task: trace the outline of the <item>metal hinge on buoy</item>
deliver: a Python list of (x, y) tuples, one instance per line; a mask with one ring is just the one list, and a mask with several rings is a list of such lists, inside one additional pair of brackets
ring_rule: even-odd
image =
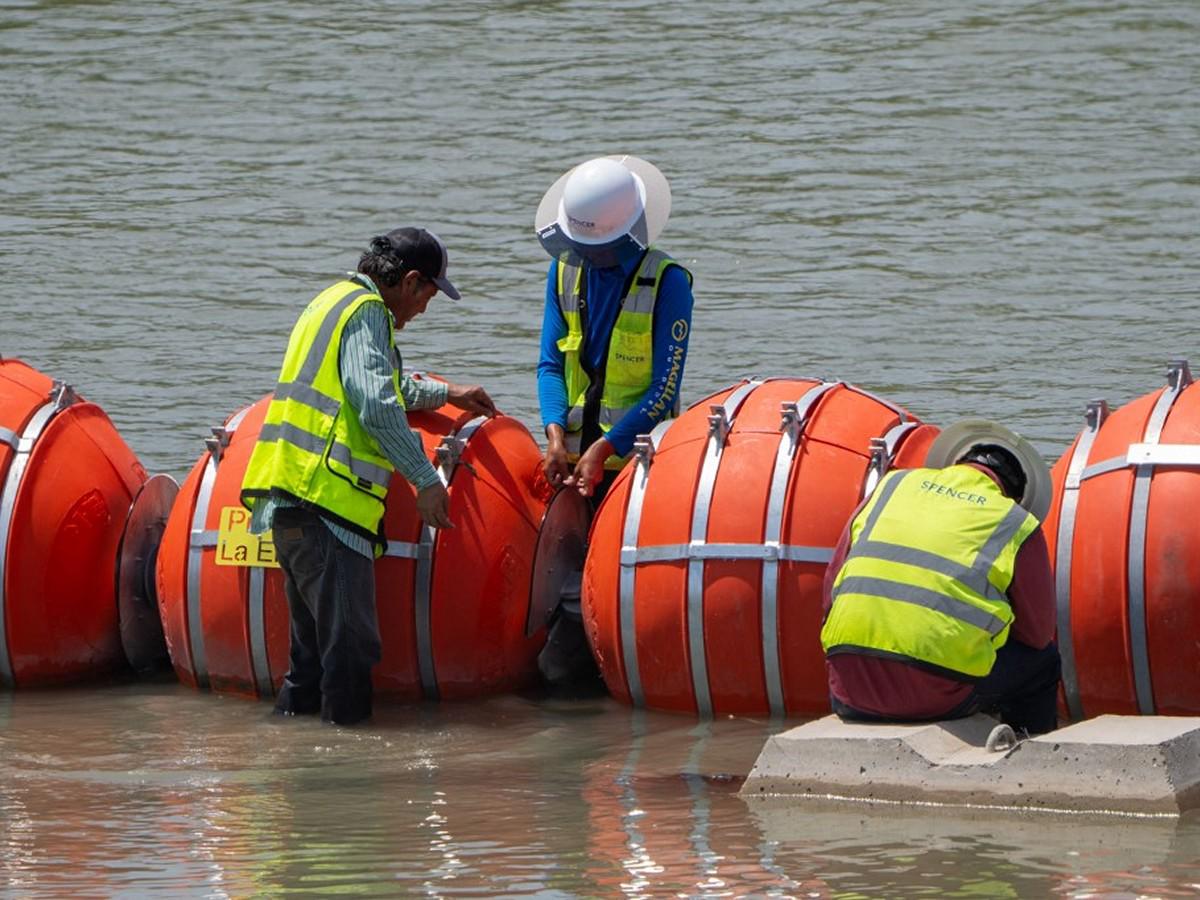
[(652, 462), (655, 455), (655, 448), (651, 434), (638, 434), (633, 445), (633, 454), (636, 465), (643, 465), (647, 468)]
[(715, 439), (718, 446), (723, 446), (727, 439), (731, 426), (731, 422), (724, 406), (720, 404), (711, 404), (710, 409), (710, 415), (707, 416), (709, 437)]
[(225, 450), (229, 445), (233, 432), (228, 430), (224, 425), (211, 427), (212, 437), (205, 439), (205, 444), (211, 456), (212, 460), (215, 466), (221, 461)]
[(76, 393), (71, 385), (61, 381), (54, 380), (48, 397), (53, 404), (54, 411), (58, 412), (80, 401), (79, 397)]
[(1185, 359), (1171, 361), (1168, 365), (1167, 379), (1168, 387), (1173, 391), (1179, 391), (1193, 383), (1193, 377), (1190, 371), (1189, 362)]

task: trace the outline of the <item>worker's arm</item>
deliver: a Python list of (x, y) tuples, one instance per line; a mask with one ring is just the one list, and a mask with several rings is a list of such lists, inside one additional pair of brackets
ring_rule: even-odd
[(451, 527), (448, 512), (448, 495), (434, 467), (425, 455), (420, 439), (409, 425), (403, 397), (395, 390), (393, 349), (390, 344), (389, 313), (381, 303), (366, 303), (353, 313), (342, 334), (340, 350), (339, 372), (347, 400), (365, 430), (376, 440), (384, 454), (400, 474), (417, 489), (417, 509), (426, 523), (435, 527)]

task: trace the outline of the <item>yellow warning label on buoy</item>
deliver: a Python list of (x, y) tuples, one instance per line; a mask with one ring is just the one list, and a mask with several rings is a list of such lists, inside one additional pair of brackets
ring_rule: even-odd
[(218, 565), (231, 566), (279, 568), (270, 530), (259, 535), (249, 533), (250, 513), (240, 505), (221, 508), (215, 560)]

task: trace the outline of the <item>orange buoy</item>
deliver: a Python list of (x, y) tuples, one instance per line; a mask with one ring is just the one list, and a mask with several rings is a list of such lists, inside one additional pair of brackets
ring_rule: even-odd
[(148, 480), (145, 470), (99, 407), (80, 398), (69, 385), (53, 380), (18, 360), (0, 358), (0, 685), (21, 687), (64, 683), (117, 671), (130, 659), (138, 669), (150, 667), (164, 652), (156, 614), (144, 591), (145, 574), (157, 540), (158, 513), (174, 494), (174, 481), (162, 475)]
[[(548, 493), (541, 471), (541, 452), (526, 428), (513, 418), (473, 419), (449, 406), (410, 414), (410, 421), (448, 488), (453, 529), (439, 531), (424, 526), (416, 510), (414, 490), (395, 475), (384, 520), (389, 542), (385, 555), (376, 562), (377, 606), (383, 652), (374, 674), (376, 691), (408, 699), (457, 699), (519, 688), (536, 677), (536, 656), (546, 638), (545, 622), (530, 613), (548, 606), (531, 587)], [(270, 698), (287, 669), (288, 615), (281, 572), (273, 565), (273, 547), (246, 535), (249, 517), (238, 501), (242, 479), (269, 403), (269, 396), (233, 416), (218, 429), (184, 483), (166, 529), (158, 559), (158, 594), (170, 656), (182, 681), (217, 691)], [(551, 549), (542, 553), (542, 566), (561, 567)], [(556, 587), (553, 577), (539, 580)]]
[(619, 475), (595, 516), (583, 578), (584, 619), (590, 642), (611, 694), (637, 706), (702, 714), (813, 715), (828, 711), (826, 674), (819, 639), (822, 579), (837, 539), (858, 502), (890, 467), (919, 465), (937, 432), (896, 406), (844, 382), (807, 379), (746, 380), (701, 401), (637, 442), (634, 461)]
[(1194, 648), (1200, 637), (1200, 533), (1195, 512), (1200, 505), (1200, 387), (1195, 386), (1185, 360), (1170, 364), (1166, 386), (1111, 412), (1103, 399), (1088, 403), (1085, 428), (1052, 470), (1054, 499), (1044, 527), (1055, 569), (1063, 698), (1067, 713), (1073, 720), (1103, 714), (1200, 714), (1200, 660)]

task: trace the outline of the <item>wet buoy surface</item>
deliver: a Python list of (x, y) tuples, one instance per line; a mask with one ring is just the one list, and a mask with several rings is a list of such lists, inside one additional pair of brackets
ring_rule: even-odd
[[(416, 510), (414, 490), (398, 475), (393, 476), (384, 523), (389, 542), (386, 554), (375, 562), (376, 600), (383, 650), (373, 676), (377, 692), (407, 699), (459, 699), (521, 688), (536, 677), (536, 655), (546, 638), (544, 625), (529, 630), (533, 560), (549, 492), (540, 476), (541, 452), (526, 428), (513, 418), (473, 419), (450, 406), (439, 410), (410, 412), (410, 422), (448, 487), (453, 529), (438, 531), (424, 526)], [(241, 411), (219, 427), (182, 487), (158, 556), (158, 592), (167, 642), (176, 671), (185, 683), (221, 692), (272, 697), (287, 669), (288, 615), (281, 570), (260, 563), (273, 558), (273, 547), (244, 534), (250, 518), (238, 499), (242, 479), (270, 397)], [(235, 559), (241, 547), (263, 559)]]
[(610, 692), (621, 701), (650, 708), (707, 715), (815, 715), (828, 711), (827, 681), (820, 641), (822, 579), (837, 539), (855, 507), (889, 468), (919, 465), (937, 432), (894, 405), (844, 382), (809, 379), (751, 379), (706, 398), (638, 442), (635, 460), (622, 471), (595, 516), (583, 578), (583, 608), (588, 637)]
[(125, 668), (116, 592), (119, 549), (133, 500), (148, 478), (144, 469), (101, 408), (80, 398), (70, 386), (54, 380), (19, 360), (0, 358), (0, 684), (10, 687), (29, 687), (74, 682)]
[(1197, 714), (1200, 710), (1200, 575), (1200, 427), (1200, 393), (1186, 361), (1169, 365), (1166, 385), (1113, 411), (1100, 399), (1087, 405), (1084, 429), (1053, 468), (1054, 499), (1044, 527), (1055, 571), (1058, 612), (1058, 640), (1063, 666), (1062, 693), (1066, 712), (1073, 720), (1105, 714)]

